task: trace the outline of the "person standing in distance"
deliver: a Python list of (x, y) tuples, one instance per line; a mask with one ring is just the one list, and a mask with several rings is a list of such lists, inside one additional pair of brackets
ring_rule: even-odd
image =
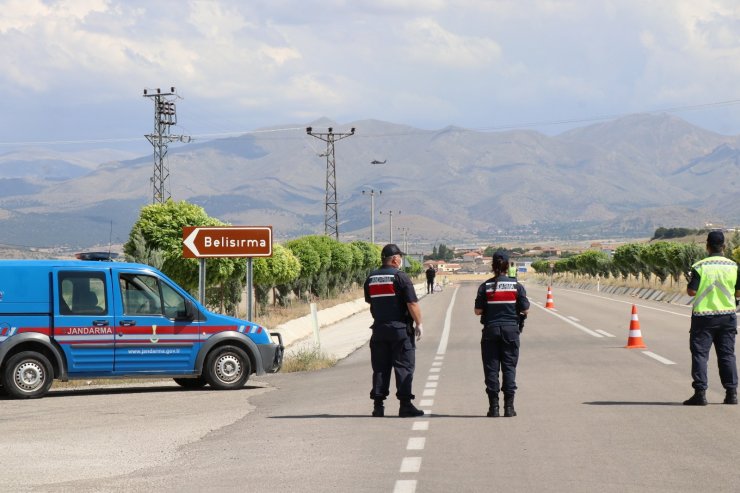
[(384, 417), (384, 401), (389, 394), (391, 371), (395, 372), (396, 388), (396, 397), (400, 400), (399, 417), (414, 417), (423, 415), (424, 411), (416, 408), (411, 402), (415, 397), (412, 392), (412, 383), (415, 366), (415, 342), (421, 339), (423, 332), (421, 313), (413, 283), (405, 273), (399, 270), (402, 264), (403, 252), (394, 244), (387, 244), (381, 251), (382, 264), (380, 268), (370, 272), (364, 284), (365, 301), (370, 304), (370, 310), (374, 320), (370, 342), (371, 362), (373, 372), (370, 396), (374, 401), (373, 417)]
[(707, 366), (710, 348), (714, 343), (721, 382), (726, 391), (724, 404), (738, 404), (737, 393), (738, 379), (735, 352), (735, 342), (737, 331), (737, 321), (736, 308), (740, 294), (740, 277), (738, 273), (738, 265), (733, 261), (722, 256), (724, 245), (724, 234), (720, 231), (711, 231), (707, 237), (706, 248), (709, 255), (692, 266), (691, 276), (687, 289), (687, 294), (694, 297), (689, 338), (692, 361), (691, 373), (693, 381), (694, 395), (682, 403), (686, 405), (697, 406), (707, 406), (705, 391), (708, 387)]
[(517, 270), (516, 266), (514, 262), (511, 262), (508, 268), (507, 275), (508, 277), (516, 279), (517, 277)]
[(427, 287), (427, 294), (433, 294), (434, 290), (434, 283), (436, 275), (436, 271), (432, 265), (430, 264), (429, 268), (425, 271), (426, 273)]
[[(499, 417), (499, 391), (504, 390), (504, 417), (515, 417), (514, 398), (517, 387), (515, 379), (520, 347), (520, 335), (530, 304), (523, 286), (514, 279), (506, 275), (509, 265), (508, 255), (504, 252), (495, 252), (492, 258), (492, 268), (494, 275), (479, 286), (475, 302), (475, 314), (480, 316), (482, 327), (481, 351), (486, 389), (489, 402), (488, 417)], [(499, 384), (499, 370), (502, 374), (502, 385)]]

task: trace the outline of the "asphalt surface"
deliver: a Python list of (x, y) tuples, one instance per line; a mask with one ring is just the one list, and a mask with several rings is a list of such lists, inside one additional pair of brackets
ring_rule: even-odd
[[(251, 380), (248, 388), (234, 392), (184, 391), (168, 386), (66, 392), (35, 401), (0, 400), (0, 444), (4, 452), (0, 491), (136, 491), (363, 492), (614, 491), (738, 491), (740, 448), (739, 406), (724, 406), (714, 355), (710, 361), (709, 407), (692, 408), (679, 403), (691, 395), (688, 341), (689, 311), (687, 307), (567, 289), (554, 289), (555, 310), (545, 310), (545, 288), (527, 284), (533, 306), (522, 337), (515, 418), (488, 418), (479, 349), (480, 326), (473, 312), (476, 283), (450, 287), (421, 301), (426, 333), (417, 350), (416, 404), (432, 414), (412, 419), (395, 417), (397, 403), (389, 399), (385, 418), (371, 418), (369, 349), (363, 345), (333, 368), (316, 372), (270, 375)], [(367, 317), (361, 314), (337, 323), (332, 329), (343, 336), (368, 337)], [(626, 349), (632, 303), (637, 304), (645, 349)], [(322, 342), (329, 346), (333, 337), (322, 335)]]

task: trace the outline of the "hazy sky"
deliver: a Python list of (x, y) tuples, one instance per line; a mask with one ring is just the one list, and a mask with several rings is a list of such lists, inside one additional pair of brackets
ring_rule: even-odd
[(740, 134), (740, 72), (740, 3), (736, 0), (337, 0), (314, 1), (296, 0), (0, 0), (0, 152), (16, 147), (7, 143), (124, 139), (95, 145), (133, 147), (146, 153), (152, 149), (141, 135), (152, 131), (153, 105), (142, 96), (142, 89), (175, 86), (183, 99), (177, 102), (180, 127), (174, 132), (198, 135), (236, 132), (270, 126), (291, 126), (327, 116), (341, 123), (372, 118), (434, 130), (451, 124), (473, 129), (534, 128), (554, 135), (574, 125), (553, 123), (665, 109), (698, 125), (724, 134)]

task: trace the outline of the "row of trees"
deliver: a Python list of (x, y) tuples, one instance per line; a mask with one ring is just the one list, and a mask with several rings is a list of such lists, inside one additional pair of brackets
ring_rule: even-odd
[[(611, 257), (602, 251), (588, 251), (554, 262), (553, 272), (606, 278), (610, 277), (626, 279), (630, 276), (650, 280), (653, 276), (662, 283), (669, 279), (678, 282), (682, 275), (688, 281), (692, 265), (707, 255), (705, 247), (694, 243), (683, 243), (660, 241), (649, 243), (631, 243), (619, 246)], [(736, 261), (740, 262), (740, 235), (736, 234), (728, 243), (726, 250), (728, 255), (733, 256)], [(532, 268), (539, 273), (550, 273), (550, 261), (540, 260), (532, 263)]]
[[(362, 283), (368, 272), (380, 265), (380, 247), (364, 241), (342, 243), (326, 236), (313, 235), (292, 240), (282, 245), (273, 243), (273, 256), (253, 259), (253, 280), (257, 303), (264, 308), (271, 290), (277, 303), (286, 304), (292, 296), (302, 299), (330, 297)], [(187, 226), (226, 226), (227, 224), (208, 216), (203, 208), (186, 202), (169, 201), (163, 204), (154, 204), (144, 207), (130, 234), (129, 240), (123, 247), (128, 260), (145, 263), (158, 268), (191, 293), (196, 293), (198, 284), (198, 260), (182, 257), (182, 227)], [(207, 304), (227, 312), (235, 312), (246, 282), (246, 261), (236, 258), (208, 258), (206, 264)], [(408, 259), (410, 263), (405, 270), (411, 275), (418, 275), (422, 269), (421, 263)]]

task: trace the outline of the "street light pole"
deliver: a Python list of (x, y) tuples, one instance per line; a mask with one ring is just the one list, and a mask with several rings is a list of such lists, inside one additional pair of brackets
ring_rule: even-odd
[[(374, 217), (374, 201), (375, 193), (374, 189), (370, 189), (369, 193), (362, 189), (362, 194), (369, 194), (371, 199), (370, 220), (371, 218), (370, 231), (370, 239), (372, 244), (375, 244), (375, 240)], [(382, 190), (378, 190), (378, 195), (382, 195)]]

